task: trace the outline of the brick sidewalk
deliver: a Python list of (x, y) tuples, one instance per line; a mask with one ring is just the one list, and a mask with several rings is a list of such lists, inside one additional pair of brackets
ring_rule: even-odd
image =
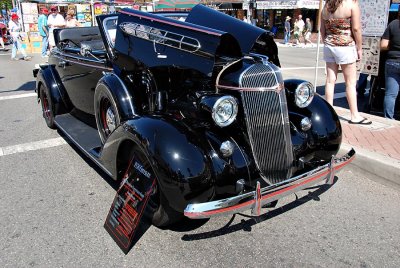
[(368, 118), (372, 121), (372, 125), (363, 125), (349, 124), (348, 121), (350, 117), (349, 110), (338, 107), (334, 107), (341, 120), (343, 133), (343, 137), (342, 142), (356, 148), (361, 148), (367, 151), (374, 152), (394, 159), (395, 162), (400, 161), (400, 121), (391, 120), (384, 118), (368, 114), (362, 114), (363, 116)]

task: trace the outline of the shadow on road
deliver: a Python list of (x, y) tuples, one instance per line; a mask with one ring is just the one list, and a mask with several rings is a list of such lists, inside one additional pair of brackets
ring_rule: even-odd
[[(25, 83), (21, 85), (16, 89), (12, 90), (1, 91), (2, 93), (6, 92), (10, 92), (27, 91), (34, 91), (36, 86), (36, 81), (33, 80)], [(0, 79), (3, 78), (5, 77), (0, 77)]]
[[(349, 109), (349, 107), (345, 93), (345, 83), (337, 83), (335, 86), (335, 94), (342, 93), (342, 95), (338, 98), (337, 96), (334, 100), (334, 106), (340, 107), (342, 108)], [(368, 113), (370, 112), (368, 108), (369, 96), (369, 91), (363, 96), (358, 96), (357, 99), (358, 110), (361, 112)], [(322, 96), (325, 95), (325, 85), (321, 85), (323, 86), (317, 86), (316, 88), (316, 92)]]
[[(317, 189), (313, 191), (309, 191), (307, 195), (300, 198), (298, 198), (296, 194), (296, 200), (281, 207), (275, 209), (264, 214), (260, 216), (252, 216), (245, 214), (237, 214), (250, 219), (246, 220), (242, 218), (241, 222), (231, 226), (231, 224), (236, 216), (237, 215), (233, 215), (226, 225), (219, 229), (207, 232), (195, 234), (187, 234), (183, 235), (181, 239), (184, 241), (188, 241), (199, 240), (217, 237), (232, 233), (238, 231), (244, 231), (251, 232), (253, 225), (260, 223), (273, 218), (280, 215), (301, 205), (312, 200), (316, 201), (320, 201), (319, 196), (328, 190), (332, 186), (324, 184), (325, 185), (311, 187), (304, 190), (310, 190)], [(333, 185), (337, 182), (338, 178), (335, 176)], [(190, 229), (189, 226), (185, 226), (186, 229)], [(194, 225), (192, 229), (197, 229)]]

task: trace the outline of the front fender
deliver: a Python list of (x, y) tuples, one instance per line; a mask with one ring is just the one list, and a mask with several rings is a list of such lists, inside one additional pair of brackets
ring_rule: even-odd
[(99, 81), (97, 85), (102, 84), (110, 91), (116, 104), (121, 121), (122, 122), (134, 117), (136, 115), (134, 103), (134, 100), (131, 94), (127, 88), (125, 84), (116, 74), (112, 73), (106, 73)]
[(40, 97), (40, 87), (43, 83), (49, 90), (54, 110), (54, 115), (58, 115), (66, 113), (70, 111), (73, 107), (68, 95), (61, 81), (60, 77), (58, 73), (54, 67), (54, 65), (40, 65), (38, 72), (36, 74), (36, 89), (39, 99)]
[[(289, 79), (284, 81), (287, 95), (287, 99), (289, 110), (289, 118), (296, 128), (296, 131), (292, 131), (292, 142), (305, 150), (312, 151), (316, 159), (321, 160), (329, 161), (333, 155), (336, 155), (340, 147), (342, 136), (342, 131), (339, 118), (332, 106), (323, 99), (319, 94), (315, 94), (311, 103), (306, 108), (300, 108), (295, 104), (294, 97), (294, 92), (298, 85), (308, 81), (297, 79)], [(312, 125), (311, 129), (305, 133), (301, 133), (300, 121), (305, 117), (308, 117), (311, 121)]]
[(102, 152), (102, 161), (107, 169), (113, 174), (117, 174), (117, 161), (116, 156), (120, 145), (127, 139), (133, 141), (149, 158), (157, 177), (159, 186), (166, 197), (171, 207), (178, 211), (182, 211), (190, 200), (190, 202), (209, 200), (214, 196), (214, 179), (212, 175), (212, 165), (207, 152), (209, 150), (207, 142), (193, 131), (179, 122), (175, 120), (160, 116), (147, 116), (143, 117), (137, 117), (127, 121), (113, 132), (107, 140)]

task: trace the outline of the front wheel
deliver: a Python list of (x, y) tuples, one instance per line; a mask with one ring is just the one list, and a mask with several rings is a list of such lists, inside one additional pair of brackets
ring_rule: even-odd
[(54, 121), (54, 111), (53, 104), (51, 98), (50, 92), (44, 83), (40, 87), (39, 93), (41, 104), (43, 116), (48, 127), (52, 129), (56, 128)]
[[(132, 152), (130, 157), (128, 163), (126, 163), (127, 168), (126, 168), (124, 173), (123, 178), (128, 178), (128, 181), (132, 181), (136, 178), (140, 177), (142, 180), (156, 180), (155, 186), (148, 201), (144, 216), (151, 221), (154, 226), (160, 227), (164, 227), (172, 224), (176, 222), (182, 218), (183, 214), (171, 208), (166, 197), (160, 188), (156, 174), (149, 161), (145, 154), (141, 152), (136, 149)], [(134, 183), (134, 187), (143, 187), (143, 183), (136, 185), (137, 181)], [(150, 174), (149, 178), (143, 177), (142, 174)], [(138, 171), (138, 167), (140, 167)]]

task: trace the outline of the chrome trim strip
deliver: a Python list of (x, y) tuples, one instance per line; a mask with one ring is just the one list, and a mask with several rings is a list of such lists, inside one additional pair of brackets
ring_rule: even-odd
[[(53, 54), (54, 57), (63, 60), (67, 60), (65, 61), (81, 65), (88, 67), (90, 67), (106, 71), (111, 71), (114, 69), (112, 68), (107, 67), (103, 66), (99, 66), (105, 64), (105, 60), (103, 63), (103, 61), (99, 62), (100, 61), (89, 60), (84, 58), (80, 58), (68, 55), (69, 56), (65, 56), (65, 55), (60, 53), (60, 55), (57, 55)], [(83, 61), (86, 61), (94, 63), (98, 63), (100, 65), (84, 63)]]
[[(126, 11), (120, 10), (119, 13), (125, 14), (131, 16), (139, 17), (141, 19), (147, 19), (147, 20), (159, 22), (164, 24), (168, 24), (174, 26), (191, 30), (201, 32), (208, 34), (217, 36), (221, 36), (221, 34), (216, 32), (209, 31), (197, 28), (184, 25), (178, 23), (174, 23), (169, 21), (156, 18), (138, 14), (132, 13)], [(188, 22), (185, 23), (188, 24)]]
[(151, 41), (155, 43), (167, 46), (184, 51), (191, 52), (197, 52), (201, 47), (199, 40), (194, 38), (173, 32), (154, 27), (136, 23), (128, 22), (122, 22), (119, 26), (122, 31), (127, 34), (144, 40)]
[(217, 89), (222, 88), (222, 89), (226, 89), (240, 91), (281, 91), (284, 87), (283, 83), (279, 83), (279, 85), (278, 86), (270, 87), (257, 87), (253, 88), (241, 87), (228, 86), (222, 85), (216, 85)]
[[(265, 187), (261, 189), (261, 206), (279, 199), (295, 192), (302, 190), (325, 180), (328, 178), (333, 178), (331, 174), (339, 170), (351, 162), (355, 157), (355, 152), (353, 148), (346, 154), (339, 158), (333, 157), (330, 163), (326, 164), (308, 172), (273, 185)], [(258, 195), (253, 191), (247, 193), (229, 198), (202, 203), (194, 204), (188, 204), (184, 212), (185, 216), (193, 219), (208, 218), (228, 214), (232, 214), (254, 208), (257, 202), (253, 197)]]

